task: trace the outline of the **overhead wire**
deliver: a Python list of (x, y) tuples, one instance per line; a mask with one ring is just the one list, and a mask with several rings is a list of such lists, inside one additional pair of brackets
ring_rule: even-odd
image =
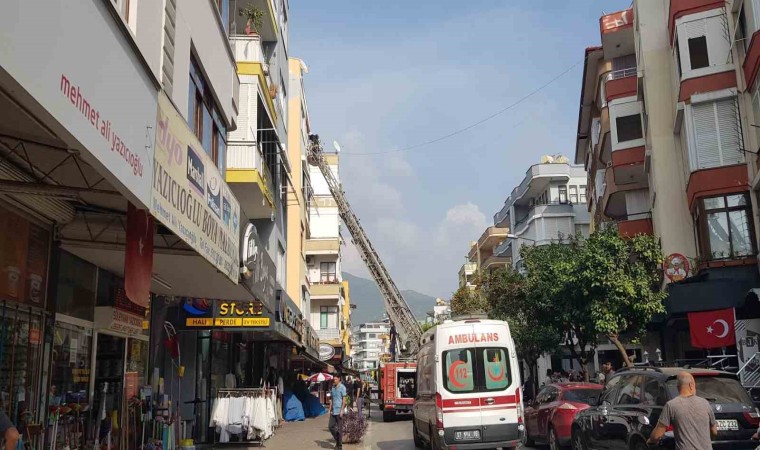
[(583, 58), (570, 66), (537, 88), (528, 93), (512, 103), (493, 113), (475, 122), (457, 130), (442, 136), (426, 141), (420, 143), (397, 149), (373, 152), (342, 152), (341, 155), (354, 155), (358, 156), (367, 155), (377, 155), (402, 152), (413, 150), (446, 140), (470, 130), (497, 117), (522, 103), (540, 92), (570, 72), (581, 63), (585, 62), (586, 58)]

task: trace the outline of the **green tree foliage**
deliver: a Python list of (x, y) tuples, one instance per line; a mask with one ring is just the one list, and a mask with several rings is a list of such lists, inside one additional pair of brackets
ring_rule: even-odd
[(485, 299), (481, 296), (479, 287), (473, 288), (466, 286), (461, 286), (452, 296), (450, 303), (451, 312), (453, 316), (487, 312), (487, 305)]
[(436, 326), (436, 324), (431, 322), (427, 322), (422, 324), (421, 325), (421, 329), (423, 333), (424, 333), (432, 328)]
[(658, 239), (653, 236), (643, 234), (630, 238), (621, 238), (615, 230), (609, 230), (594, 232), (584, 244), (577, 270), (578, 285), (583, 289), (583, 295), (591, 306), (591, 319), (597, 332), (607, 337), (619, 350), (626, 365), (632, 365), (620, 336), (624, 333), (637, 337), (643, 334), (646, 326), (653, 316), (664, 311), (663, 301), (667, 294), (661, 290), (663, 256)]

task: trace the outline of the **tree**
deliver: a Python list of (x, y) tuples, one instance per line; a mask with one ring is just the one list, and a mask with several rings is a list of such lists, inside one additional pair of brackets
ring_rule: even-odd
[(628, 366), (633, 365), (620, 338), (625, 333), (637, 337), (641, 335), (654, 315), (664, 311), (663, 301), (667, 294), (661, 290), (662, 280), (661, 267), (663, 256), (658, 239), (654, 236), (641, 234), (631, 238), (621, 237), (614, 229), (596, 231), (585, 242), (578, 263), (577, 274), (578, 281), (583, 290), (583, 295), (591, 306), (590, 317), (597, 332), (607, 337), (620, 351), (624, 363)]
[(480, 287), (481, 293), (486, 300), (490, 317), (508, 322), (517, 352), (521, 359), (529, 364), (530, 370), (534, 380), (533, 387), (536, 388), (537, 372), (536, 362), (542, 354), (557, 351), (562, 336), (550, 321), (544, 320), (544, 312), (540, 306), (532, 301), (534, 297), (528, 295), (528, 288), (525, 276), (509, 268), (502, 268), (482, 276)]
[(436, 323), (431, 322), (428, 322), (421, 324), (421, 329), (423, 333), (424, 333), (437, 325)]
[(466, 286), (460, 286), (451, 297), (450, 305), (452, 316), (487, 312), (487, 306), (485, 301), (480, 294), (480, 289)]
[(521, 255), (526, 274), (529, 302), (535, 305), (536, 310), (545, 326), (554, 327), (559, 335), (559, 339), (579, 364), (585, 380), (589, 380), (588, 364), (592, 357), (598, 342), (598, 334), (591, 319), (591, 307), (584, 295), (578, 275), (579, 258), (582, 254), (583, 240), (579, 237), (571, 237), (542, 246), (526, 246), (521, 248)]

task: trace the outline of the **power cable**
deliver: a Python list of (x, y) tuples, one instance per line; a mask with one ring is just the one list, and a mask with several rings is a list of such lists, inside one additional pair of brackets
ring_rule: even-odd
[(558, 80), (571, 71), (580, 64), (584, 62), (586, 58), (584, 58), (569, 67), (539, 87), (507, 106), (492, 114), (469, 125), (443, 136), (430, 140), (398, 149), (375, 152), (342, 152), (342, 155), (377, 155), (402, 152), (411, 150), (437, 143), (463, 133), (493, 119), (529, 99)]

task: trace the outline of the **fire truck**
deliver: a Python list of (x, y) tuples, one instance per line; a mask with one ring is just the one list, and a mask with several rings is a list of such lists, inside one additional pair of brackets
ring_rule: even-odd
[(398, 414), (407, 414), (411, 413), (416, 395), (416, 376), (417, 366), (416, 362), (406, 361), (408, 362), (386, 362), (382, 364), (379, 373), (379, 398), (383, 416), (383, 421), (387, 422), (393, 419)]

